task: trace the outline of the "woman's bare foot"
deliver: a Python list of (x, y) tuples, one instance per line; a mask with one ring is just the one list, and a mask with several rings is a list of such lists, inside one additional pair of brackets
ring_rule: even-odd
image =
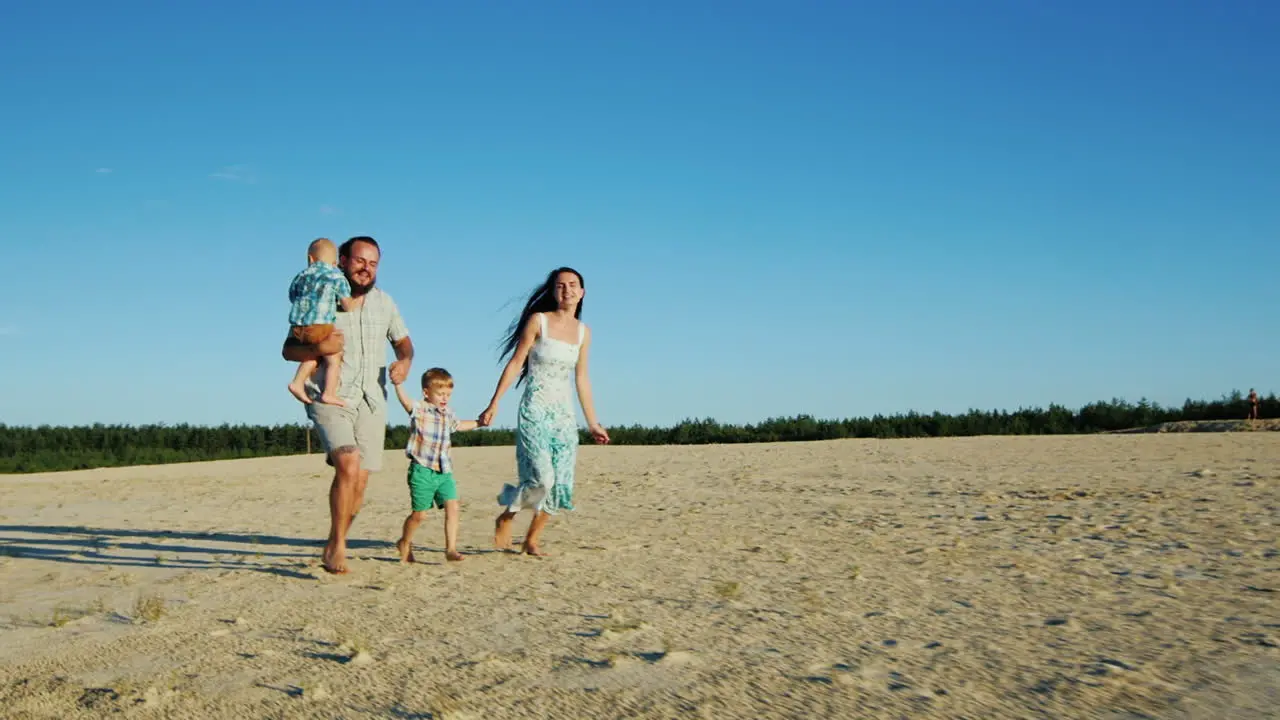
[(412, 563), (416, 562), (411, 543), (402, 538), (396, 545), (398, 551), (399, 551), (401, 563)]
[(304, 404), (311, 404), (312, 402), (311, 398), (307, 395), (304, 383), (300, 381), (298, 382), (291, 382), (288, 387), (289, 392), (298, 400)]
[(499, 550), (507, 551), (511, 549), (511, 527), (514, 515), (510, 513), (504, 512), (495, 520), (495, 532), (494, 541), (495, 547)]
[(537, 545), (526, 542), (522, 546), (522, 552), (531, 556), (540, 557), (550, 557), (547, 553), (541, 550)]
[(460, 562), (464, 560), (464, 556), (456, 550), (451, 551), (446, 551), (445, 557), (447, 561), (456, 562)]
[(335, 394), (327, 390), (319, 397), (319, 401), (322, 403), (333, 405), (340, 407), (345, 407), (345, 403)]

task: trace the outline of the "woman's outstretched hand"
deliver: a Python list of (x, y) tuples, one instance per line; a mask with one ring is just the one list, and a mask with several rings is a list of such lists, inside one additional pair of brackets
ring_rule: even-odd
[(608, 444), (610, 440), (606, 429), (598, 423), (589, 426), (589, 431), (595, 441), (599, 444)]
[(497, 406), (492, 404), (479, 415), (478, 422), (481, 427), (486, 427), (490, 425), (497, 413)]

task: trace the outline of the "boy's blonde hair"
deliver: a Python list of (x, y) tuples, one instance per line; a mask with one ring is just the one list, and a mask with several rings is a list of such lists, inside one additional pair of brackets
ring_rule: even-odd
[(453, 387), (454, 383), (453, 379), (450, 373), (443, 368), (435, 367), (423, 373), (421, 380), (422, 387), (426, 389), (433, 386), (440, 386)]

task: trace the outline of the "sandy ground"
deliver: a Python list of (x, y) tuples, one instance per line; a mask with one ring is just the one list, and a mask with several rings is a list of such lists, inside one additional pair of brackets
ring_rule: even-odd
[(0, 715), (7, 718), (144, 717), (204, 718), (379, 717), (412, 718), (814, 717), (883, 718), (1255, 718), (1280, 716), (1280, 551), (1280, 433), (1238, 433), (860, 441), (731, 446), (582, 448), (576, 512), (553, 521), (545, 541), (552, 558), (538, 559), (489, 551), (495, 494), (515, 468), (510, 447), (455, 451), (463, 501), (462, 564), (443, 564), (439, 516), (421, 528), (414, 567), (398, 564), (393, 544), (406, 508), (403, 457), (387, 452), (387, 470), (375, 476), (353, 534), (350, 576), (329, 576), (318, 565), (328, 474), (318, 456), (0, 477)]

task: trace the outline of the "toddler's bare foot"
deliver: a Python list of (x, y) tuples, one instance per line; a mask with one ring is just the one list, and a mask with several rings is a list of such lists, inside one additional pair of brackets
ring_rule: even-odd
[(289, 392), (297, 399), (304, 404), (311, 404), (312, 402), (311, 398), (307, 395), (304, 382), (291, 382), (288, 387)]
[(402, 539), (397, 542), (396, 546), (399, 552), (402, 563), (413, 563), (416, 561), (411, 544)]
[(532, 544), (525, 542), (522, 547), (522, 551), (526, 554), (537, 557), (548, 557), (548, 554), (540, 549), (537, 545)]
[(494, 544), (497, 549), (505, 551), (511, 549), (511, 527), (514, 516), (507, 513), (503, 513), (495, 520), (495, 529)]
[(453, 551), (446, 551), (446, 560), (454, 562), (460, 562), (464, 560), (464, 556), (460, 553), (455, 550)]
[(327, 390), (319, 398), (320, 402), (341, 407), (345, 407), (345, 403), (335, 394)]

